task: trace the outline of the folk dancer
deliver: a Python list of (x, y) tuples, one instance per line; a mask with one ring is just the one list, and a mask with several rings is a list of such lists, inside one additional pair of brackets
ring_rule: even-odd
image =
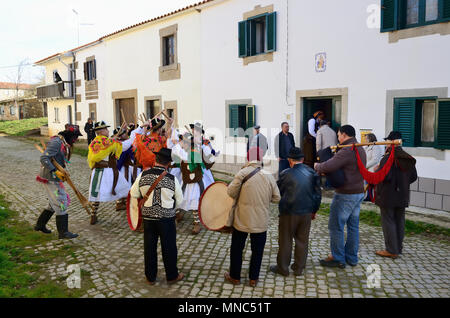
[(108, 125), (103, 121), (94, 124), (94, 131), (98, 134), (89, 146), (88, 161), (89, 167), (92, 169), (89, 192), (89, 201), (93, 203), (94, 208), (94, 212), (91, 218), (91, 224), (97, 224), (97, 213), (100, 202), (105, 202), (114, 201), (126, 197), (130, 188), (128, 183), (124, 176), (120, 174), (117, 168), (117, 159), (119, 159), (123, 150), (128, 150), (132, 144), (132, 140), (127, 140), (122, 143), (109, 137)]
[(56, 169), (52, 162), (52, 158), (65, 169), (68, 158), (71, 145), (76, 141), (81, 134), (75, 131), (62, 131), (57, 136), (53, 136), (48, 143), (44, 153), (40, 156), (41, 167), (39, 175), (35, 179), (42, 184), (47, 194), (49, 203), (47, 208), (43, 210), (38, 219), (34, 230), (48, 234), (52, 232), (46, 228), (46, 225), (54, 213), (56, 213), (56, 223), (59, 239), (67, 238), (71, 239), (79, 236), (68, 231), (68, 216), (67, 209), (70, 203), (70, 199), (65, 190), (63, 183), (66, 179), (66, 174)]
[[(134, 141), (135, 136), (137, 133), (141, 134), (144, 130), (139, 126), (136, 130), (129, 126), (126, 130), (119, 127), (116, 128), (113, 133), (117, 138), (118, 142), (122, 142), (123, 150), (121, 155), (117, 162), (117, 168), (120, 174), (124, 176), (127, 181), (130, 189), (137, 177), (140, 173), (141, 169), (137, 166), (132, 147), (127, 145)], [(126, 208), (126, 197), (120, 199), (116, 201), (116, 211), (125, 210)], [(125, 144), (128, 148), (126, 151), (124, 148)]]
[[(162, 129), (166, 122), (161, 119), (156, 118), (151, 120), (151, 124), (144, 127), (144, 133), (140, 134), (136, 134), (136, 137), (133, 143), (133, 149), (137, 162), (141, 165), (143, 170), (151, 168), (155, 165), (155, 152), (159, 152), (163, 148), (167, 148), (167, 136), (161, 135)], [(148, 132), (149, 126), (151, 126), (149, 134)]]

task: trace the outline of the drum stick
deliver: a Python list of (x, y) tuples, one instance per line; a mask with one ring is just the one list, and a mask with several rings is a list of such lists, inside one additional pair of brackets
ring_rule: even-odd
[[(399, 139), (398, 140), (390, 141), (377, 142), (363, 143), (354, 144), (357, 147), (363, 146), (378, 145), (401, 145), (403, 140)], [(340, 145), (329, 147), (333, 150), (340, 148), (352, 147), (353, 145), (353, 144), (350, 144), (346, 145)]]
[(123, 122), (126, 122), (126, 120), (122, 107), (120, 110), (123, 120)]
[(147, 120), (147, 118), (145, 113), (142, 113), (142, 115), (145, 120), (146, 122)]

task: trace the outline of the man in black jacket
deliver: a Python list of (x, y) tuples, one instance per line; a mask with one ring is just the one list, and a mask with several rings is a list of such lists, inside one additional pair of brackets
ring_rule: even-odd
[(88, 119), (85, 125), (84, 130), (85, 131), (87, 135), (87, 138), (88, 146), (96, 136), (95, 132), (93, 128), (94, 128), (94, 124), (91, 118), (88, 118)]
[(295, 147), (290, 150), (288, 157), (289, 164), (291, 168), (283, 171), (277, 183), (280, 190), (281, 198), (279, 205), (279, 249), (277, 257), (277, 265), (269, 267), (272, 272), (285, 276), (289, 276), (289, 265), (291, 261), (292, 247), (292, 240), (295, 240), (294, 262), (291, 268), (296, 276), (301, 276), (306, 265), (308, 250), (308, 245), (311, 222), (319, 208), (321, 203), (321, 197), (320, 178), (316, 172), (311, 168), (303, 163), (304, 155), (299, 148)]
[[(402, 252), (405, 222), (405, 208), (409, 206), (410, 190), (409, 192), (410, 184), (417, 180), (416, 160), (402, 149), (402, 147), (396, 146), (394, 154), (395, 160), (389, 172), (384, 181), (376, 186), (376, 197), (375, 204), (380, 207), (382, 228), (384, 236), (386, 249), (381, 251), (376, 251), (376, 255), (396, 259)], [(385, 140), (394, 140), (401, 139), (401, 133), (393, 130)], [(378, 170), (382, 168), (387, 161), (391, 151), (389, 147), (380, 163)]]
[(281, 172), (289, 167), (289, 163), (287, 157), (291, 148), (295, 147), (295, 143), (293, 135), (289, 131), (289, 125), (287, 122), (283, 122), (281, 125), (282, 130), (275, 139), (275, 153), (278, 158), (279, 164), (279, 177)]

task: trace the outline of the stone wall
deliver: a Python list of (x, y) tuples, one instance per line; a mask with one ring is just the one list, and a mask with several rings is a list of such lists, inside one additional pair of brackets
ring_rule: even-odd
[(420, 207), (438, 210), (450, 211), (450, 180), (446, 180), (426, 178), (419, 177), (418, 180), (411, 185), (410, 205)]

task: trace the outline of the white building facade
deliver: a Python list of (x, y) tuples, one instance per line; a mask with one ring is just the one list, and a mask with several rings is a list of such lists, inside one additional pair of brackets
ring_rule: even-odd
[[(207, 135), (221, 153), (216, 169), (233, 172), (243, 165), (246, 152), (246, 134), (235, 129), (240, 128), (248, 133), (255, 124), (260, 125), (270, 144), (265, 167), (273, 172), (277, 171), (277, 162), (272, 143), (283, 121), (289, 122), (297, 146), (301, 146), (306, 130), (306, 122), (316, 110), (322, 110), (335, 129), (344, 124), (352, 124), (358, 133), (372, 131), (380, 141), (393, 129), (402, 131), (405, 149), (417, 159), (418, 181), (412, 186), (411, 205), (450, 211), (450, 60), (445, 58), (450, 50), (450, 0), (349, 0), (342, 3), (332, 0), (301, 1), (290, 0), (209, 0), (174, 13), (116, 32), (76, 51), (77, 68), (76, 72), (77, 118), (82, 125), (89, 116), (118, 126), (125, 116), (127, 121), (133, 121), (134, 114), (146, 113), (149, 118), (163, 108), (168, 110), (180, 128), (195, 121), (203, 121)], [(95, 63), (95, 79), (86, 77), (84, 64)], [(52, 111), (49, 103), (49, 123), (52, 123)], [(46, 60), (48, 73), (52, 67)]]

